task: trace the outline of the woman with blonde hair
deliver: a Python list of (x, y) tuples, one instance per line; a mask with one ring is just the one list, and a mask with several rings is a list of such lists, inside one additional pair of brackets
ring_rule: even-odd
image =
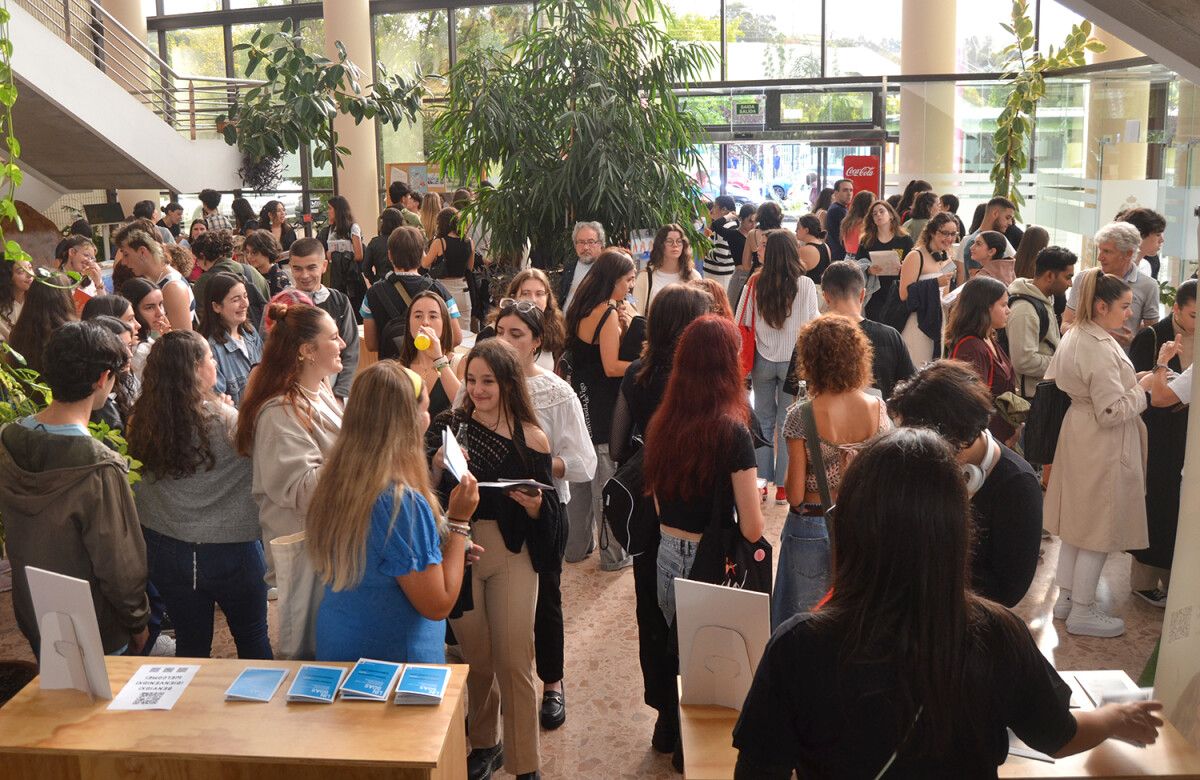
[(438, 215), (444, 206), (440, 195), (432, 192), (427, 192), (421, 200), (420, 217), (423, 229), (426, 235), (427, 246), (436, 236)]
[(671, 223), (660, 228), (654, 239), (648, 264), (635, 278), (633, 294), (634, 307), (638, 314), (645, 317), (655, 296), (667, 285), (676, 282), (687, 282), (699, 277), (693, 263), (691, 246), (681, 226)]
[(311, 503), (306, 545), (315, 570), (326, 586), (316, 622), (316, 659), (348, 662), (363, 657), (407, 663), (444, 663), (445, 620), (457, 600), (470, 547), (468, 522), (480, 499), (475, 480), (468, 472), (450, 494), (448, 510), (445, 516), (431, 487), (422, 442), (430, 421), (428, 389), (419, 375), (393, 361), (381, 361), (364, 370), (354, 381), (338, 439), (330, 453)]
[[(506, 303), (518, 301), (531, 301), (541, 313), (543, 331), (540, 348), (536, 361), (539, 366), (550, 372), (554, 372), (558, 361), (564, 352), (566, 340), (566, 321), (550, 280), (543, 270), (530, 268), (517, 273), (510, 281), (504, 297), (499, 302), (501, 309)], [(492, 323), (484, 326), (476, 337), (476, 344), (496, 335), (496, 321), (501, 314), (498, 308), (493, 315)], [(466, 366), (460, 362), (459, 367), (460, 378)]]
[(1065, 619), (1068, 634), (1115, 638), (1124, 632), (1124, 621), (1098, 609), (1096, 589), (1108, 554), (1146, 548), (1149, 543), (1145, 503), (1147, 432), (1140, 414), (1147, 408), (1146, 394), (1139, 385), (1132, 362), (1111, 333), (1124, 327), (1132, 314), (1132, 290), (1125, 281), (1096, 267), (1077, 276), (1078, 295), (1074, 326), (1064, 335), (1044, 375), (1072, 399), (1062, 423), (1044, 506), (1044, 527), (1062, 538), (1056, 578), (1060, 591), (1053, 610), (1055, 619)]

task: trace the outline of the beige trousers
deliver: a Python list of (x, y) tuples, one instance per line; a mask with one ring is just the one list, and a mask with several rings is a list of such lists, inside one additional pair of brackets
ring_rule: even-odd
[(465, 660), (470, 666), (468, 677), (468, 723), (472, 748), (489, 748), (501, 741), (500, 722), (503, 711), (504, 768), (513, 775), (537, 771), (539, 767), (539, 702), (534, 670), (534, 624), (538, 579), (527, 552), (513, 553), (506, 549), (496, 521), (483, 520), (472, 523), (472, 536), (486, 549), (479, 561), (472, 565), (473, 608), (451, 623)]

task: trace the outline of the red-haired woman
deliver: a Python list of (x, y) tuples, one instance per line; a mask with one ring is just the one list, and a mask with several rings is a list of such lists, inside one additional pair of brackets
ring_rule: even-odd
[(265, 313), (273, 324), (264, 346), (261, 360), (251, 375), (241, 402), (235, 446), (241, 455), (253, 458), (252, 494), (258, 505), (268, 568), (266, 578), (269, 585), (274, 585), (274, 569), (269, 543), (272, 539), (302, 531), (305, 517), (326, 453), (330, 452), (341, 426), (342, 410), (326, 379), (342, 370), (340, 354), (345, 345), (332, 318), (321, 309), (305, 304), (271, 303)]
[(665, 395), (646, 432), (645, 489), (655, 502), (660, 520), (661, 540), (658, 552), (658, 602), (669, 625), (675, 618), (674, 579), (689, 575), (701, 536), (716, 514), (724, 522), (737, 524), (745, 538), (753, 543), (761, 537), (764, 523), (759, 502), (751, 411), (747, 405), (738, 360), (740, 337), (732, 321), (716, 315), (705, 315), (687, 326), (679, 340)]

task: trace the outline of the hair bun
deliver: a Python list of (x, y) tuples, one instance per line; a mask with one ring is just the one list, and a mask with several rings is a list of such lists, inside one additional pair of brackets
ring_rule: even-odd
[(287, 303), (281, 302), (273, 302), (268, 305), (267, 314), (274, 321), (279, 322), (285, 320), (292, 306)]

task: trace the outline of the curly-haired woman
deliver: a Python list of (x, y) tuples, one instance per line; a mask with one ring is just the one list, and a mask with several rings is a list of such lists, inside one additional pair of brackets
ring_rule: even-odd
[(150, 578), (161, 593), (176, 627), (177, 655), (191, 657), (209, 657), (211, 649), (214, 605), (219, 605), (226, 618), (240, 658), (272, 659), (267, 629), (265, 570), (257, 508), (251, 494), (251, 461), (235, 452), (233, 442), (238, 412), (217, 400), (212, 390), (217, 378), (217, 366), (206, 339), (192, 331), (172, 331), (161, 336), (152, 348), (143, 375), (143, 390), (133, 409), (127, 428), (129, 452), (144, 464), (143, 480), (135, 486), (135, 498), (145, 537)]

